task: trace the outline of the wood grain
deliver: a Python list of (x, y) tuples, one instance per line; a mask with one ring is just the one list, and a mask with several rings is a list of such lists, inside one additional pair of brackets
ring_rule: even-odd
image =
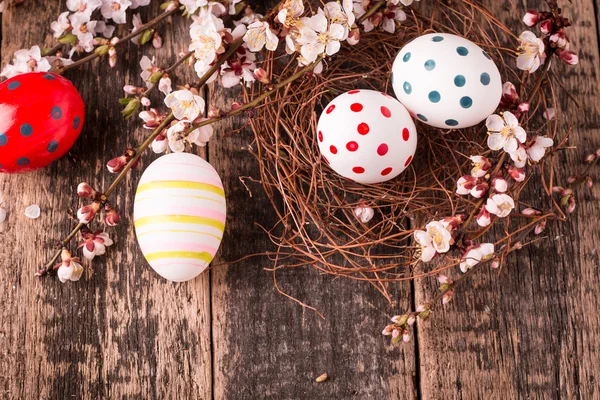
[[(596, 216), (600, 210), (599, 191), (596, 186), (592, 192), (580, 191), (578, 209), (566, 224), (551, 227), (546, 233), (548, 240), (524, 249), (511, 259), (501, 272), (489, 271), (475, 275), (468, 283), (467, 291), (459, 289), (452, 303), (435, 313), (429, 322), (418, 326), (422, 398), (460, 398), (470, 399), (567, 398), (600, 399), (598, 378), (600, 371), (600, 319), (597, 313), (600, 301), (594, 294), (598, 267)], [(593, 4), (585, 1), (561, 2), (563, 12), (576, 25), (568, 30), (572, 46), (580, 55), (580, 65), (568, 68), (559, 61), (554, 62), (553, 69), (568, 89), (583, 106), (579, 111), (559, 89), (559, 109), (564, 112), (561, 124), (563, 134), (573, 123), (570, 143), (579, 148), (558, 155), (557, 165), (565, 165), (558, 175), (559, 182), (565, 183), (568, 174), (583, 169), (583, 157), (600, 145), (600, 100), (598, 96), (598, 36)], [(519, 18), (528, 9), (543, 9), (541, 1), (514, 4), (500, 2), (489, 5), (497, 16), (517, 33), (525, 29)], [(423, 301), (436, 291), (438, 285), (432, 280), (415, 281), (417, 301)], [(537, 189), (528, 191), (521, 199), (538, 206), (541, 194)]]
[[(44, 170), (24, 175), (0, 176), (0, 187), (4, 195), (4, 206), (9, 213), (7, 222), (0, 224), (1, 239), (0, 294), (0, 398), (140, 398), (149, 399), (178, 398), (209, 399), (211, 394), (210, 319), (210, 292), (208, 275), (185, 284), (172, 284), (162, 279), (149, 268), (139, 250), (131, 221), (133, 196), (141, 171), (155, 156), (148, 154), (143, 156), (141, 168), (130, 174), (115, 195), (123, 222), (118, 228), (110, 230), (116, 241), (105, 256), (94, 260), (81, 282), (61, 284), (56, 278), (39, 280), (32, 275), (50, 253), (50, 244), (65, 235), (73, 224), (65, 218), (68, 207), (76, 210), (80, 203), (74, 192), (76, 185), (83, 180), (98, 188), (107, 187), (112, 178), (105, 169), (104, 162), (139, 142), (148, 132), (141, 128), (139, 121), (123, 121), (117, 99), (123, 96), (122, 88), (125, 83), (140, 83), (138, 62), (143, 54), (156, 54), (160, 66), (174, 62), (178, 52), (186, 50), (186, 41), (176, 40), (188, 35), (185, 21), (177, 16), (174, 21), (159, 28), (164, 37), (165, 47), (158, 52), (150, 47), (139, 48), (131, 43), (120, 50), (118, 68), (110, 69), (105, 61), (97, 61), (67, 75), (79, 90), (86, 104), (86, 120), (84, 129), (71, 154)], [(53, 43), (53, 39), (46, 35), (50, 23), (64, 7), (64, 3), (28, 0), (21, 6), (9, 9), (2, 14), (2, 63), (7, 64), (15, 50), (42, 42)], [(30, 221), (23, 214), (26, 206), (37, 202), (42, 209), (42, 217)], [(141, 11), (144, 21), (158, 13), (158, 1)]]

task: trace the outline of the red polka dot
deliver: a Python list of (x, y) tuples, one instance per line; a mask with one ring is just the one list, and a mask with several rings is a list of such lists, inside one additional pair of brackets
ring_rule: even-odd
[(354, 173), (361, 174), (365, 172), (365, 169), (362, 167), (358, 166), (355, 167), (354, 166), (352, 170)]
[(362, 111), (363, 107), (362, 104), (358, 103), (353, 103), (350, 107), (350, 109), (354, 112), (358, 112)]
[(351, 141), (347, 143), (346, 147), (349, 151), (353, 152), (357, 150), (359, 146), (358, 145), (355, 141)]
[(410, 136), (410, 132), (409, 131), (407, 128), (404, 128), (402, 132), (402, 136), (404, 141), (408, 141)]
[(349, 94), (356, 94), (360, 92), (360, 90), (352, 90), (347, 93)]
[(323, 142), (323, 135), (321, 131), (319, 131), (318, 134), (318, 140), (321, 142)]
[(323, 157), (324, 161), (329, 165), (330, 164), (328, 160), (324, 155)]
[(358, 125), (357, 130), (359, 134), (364, 135), (368, 134), (370, 130), (369, 125), (363, 122)]
[(387, 118), (389, 118), (391, 117), (391, 113), (389, 109), (387, 107), (383, 106), (382, 105), (380, 109), (382, 114), (382, 115)]
[(337, 150), (338, 151), (336, 147), (332, 145), (330, 147), (330, 152), (333, 154), (337, 154)]
[(387, 176), (388, 175), (392, 172), (393, 168), (392, 167), (388, 167), (381, 171), (381, 175), (383, 176)]
[(387, 144), (383, 143), (378, 147), (377, 151), (378, 155), (382, 156), (386, 155), (389, 149)]
[(409, 165), (412, 160), (413, 157), (411, 156), (409, 156), (406, 161), (404, 165), (406, 168)]
[(334, 110), (336, 106), (332, 104), (333, 105), (331, 105), (327, 108), (326, 113), (329, 114)]

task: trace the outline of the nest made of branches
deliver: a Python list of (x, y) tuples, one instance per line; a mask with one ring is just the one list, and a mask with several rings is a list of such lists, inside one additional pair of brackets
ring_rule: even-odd
[[(273, 96), (267, 104), (254, 110), (250, 123), (256, 139), (252, 146), (260, 166), (260, 181), (278, 216), (278, 223), (272, 227), (263, 227), (278, 250), (273, 256), (274, 270), (309, 265), (326, 274), (368, 281), (375, 284), (385, 295), (386, 282), (413, 278), (434, 273), (445, 267), (428, 267), (416, 262), (413, 231), (431, 220), (459, 214), (470, 215), (475, 207), (476, 199), (456, 196), (456, 181), (471, 170), (470, 155), (498, 156), (488, 150), (486, 130), (484, 123), (472, 128), (447, 131), (416, 122), (419, 136), (415, 159), (406, 171), (390, 181), (372, 185), (363, 185), (344, 178), (334, 172), (321, 157), (317, 142), (316, 131), (318, 118), (324, 106), (339, 94), (354, 89), (373, 89), (393, 95), (390, 82), (392, 62), (402, 47), (417, 36), (433, 32), (454, 33), (475, 42), (492, 56), (504, 80), (511, 80), (523, 92), (533, 85), (517, 72), (515, 61), (516, 36), (481, 5), (473, 0), (447, 3), (441, 1), (419, 5), (417, 9), (407, 9), (407, 19), (392, 34), (378, 30), (362, 34), (356, 46), (345, 45), (339, 53), (325, 61), (323, 71), (293, 82)], [(299, 68), (295, 59), (282, 55), (265, 59), (263, 67), (272, 74), (273, 81), (283, 80)], [(355, 208), (362, 205), (375, 208), (375, 218), (366, 224), (360, 222), (353, 213)], [(470, 224), (474, 238), (481, 235), (487, 230)], [(256, 88), (245, 94), (249, 100), (257, 96), (261, 89)], [(530, 114), (536, 113), (533, 103)]]

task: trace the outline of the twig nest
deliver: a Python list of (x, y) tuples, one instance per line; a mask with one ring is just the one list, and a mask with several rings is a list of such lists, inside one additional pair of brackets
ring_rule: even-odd
[(408, 167), (413, 158), (417, 143), (417, 135), (414, 123), (406, 108), (395, 99), (384, 93), (372, 90), (361, 89), (349, 91), (337, 97), (328, 104), (319, 119), (317, 133), (318, 144), (323, 157), (333, 170), (347, 178), (363, 184), (371, 184), (387, 181), (397, 176)]
[(404, 46), (395, 59), (392, 70), (392, 84), (397, 98), (411, 113), (423, 122), (435, 127), (447, 129), (471, 127), (481, 122), (497, 109), (502, 93), (502, 82), (498, 68), (487, 53), (474, 43), (464, 38), (451, 34), (435, 33), (418, 37)]

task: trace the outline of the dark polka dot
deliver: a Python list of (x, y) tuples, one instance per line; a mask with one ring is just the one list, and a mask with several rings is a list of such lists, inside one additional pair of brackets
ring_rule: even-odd
[(451, 126), (456, 126), (458, 125), (458, 121), (457, 121), (453, 119), (447, 119), (445, 122), (446, 125)]
[(24, 123), (26, 124), (22, 124), (20, 128), (20, 132), (22, 135), (27, 137), (31, 135), (33, 132), (32, 126), (30, 124)]
[(441, 36), (434, 36), (431, 40), (434, 42), (440, 42), (444, 40), (445, 39)]
[(362, 123), (359, 124), (357, 128), (358, 133), (362, 135), (365, 135), (369, 133), (370, 129), (367, 123), (362, 122)]
[(336, 147), (332, 145), (330, 147), (330, 152), (333, 154), (337, 154), (337, 150), (338, 151)]
[(388, 175), (392, 172), (393, 168), (392, 167), (389, 167), (385, 168), (385, 169), (381, 171), (381, 175), (383, 176), (387, 176)]
[(482, 53), (487, 59), (491, 60), (491, 58), (489, 54), (485, 51), (482, 51)]
[(412, 160), (413, 156), (411, 156), (413, 155), (409, 156), (405, 162), (404, 166), (407, 167), (410, 163)]
[(80, 125), (81, 121), (79, 117), (77, 116), (76, 116), (73, 121), (73, 127), (74, 129), (78, 129)]
[(7, 143), (8, 139), (5, 133), (0, 133), (0, 146), (5, 146)]
[(468, 55), (469, 52), (467, 48), (463, 46), (458, 46), (456, 50), (457, 52), (460, 56), (464, 56)]
[(387, 144), (383, 143), (378, 147), (377, 151), (378, 155), (383, 156), (384, 156), (387, 154), (389, 149)]
[(403, 90), (404, 90), (406, 94), (411, 94), (412, 90), (412, 87), (410, 83), (408, 82), (404, 82), (403, 86)]
[(480, 81), (483, 85), (487, 86), (490, 83), (491, 79), (488, 73), (484, 72), (485, 73), (482, 73), (480, 77)]
[(431, 91), (428, 96), (428, 97), (431, 102), (436, 103), (440, 101), (441, 97), (439, 92), (435, 91)]
[(30, 164), (30, 160), (26, 157), (22, 157), (17, 160), (17, 164), (20, 166), (26, 166)]
[(466, 83), (466, 78), (462, 75), (457, 75), (454, 79), (454, 84), (458, 87), (463, 87)]
[(44, 74), (43, 78), (49, 80), (54, 80), (55, 78), (55, 76), (51, 74)]
[(353, 141), (351, 141), (347, 143), (346, 147), (349, 151), (353, 152), (357, 150), (358, 150), (358, 146), (357, 142)]
[(360, 90), (352, 90), (347, 93), (349, 94), (356, 94), (360, 92)]
[(391, 117), (391, 111), (385, 106), (381, 106), (380, 109), (381, 112), (384, 117), (389, 118)]
[(362, 104), (358, 103), (353, 103), (350, 107), (350, 109), (354, 112), (358, 112), (362, 111), (363, 107)]
[(318, 140), (321, 142), (323, 142), (323, 135), (321, 131), (319, 131), (318, 134)]
[(53, 152), (57, 150), (58, 146), (58, 142), (56, 140), (52, 140), (48, 145), (47, 148), (48, 152), (52, 153)]
[(460, 99), (460, 104), (462, 108), (470, 108), (472, 105), (472, 100), (469, 96), (465, 96)]
[(428, 120), (425, 116), (421, 114), (417, 114), (417, 117), (421, 120), (427, 122)]
[(353, 167), (352, 171), (357, 174), (361, 174), (365, 172), (365, 170), (364, 168), (359, 166), (354, 166), (356, 167)]
[(404, 141), (408, 141), (410, 137), (410, 133), (408, 129), (409, 128), (404, 128), (402, 132), (402, 136)]
[(62, 116), (62, 111), (60, 107), (58, 106), (54, 106), (51, 111), (51, 115), (53, 119), (57, 120), (61, 118)]
[(424, 68), (428, 71), (432, 71), (435, 68), (436, 64), (434, 60), (430, 59), (431, 60), (427, 60), (424, 64)]
[(14, 81), (7, 85), (9, 90), (13, 90), (17, 89), (20, 85), (20, 82), (18, 81)]
[(403, 57), (403, 61), (406, 62), (408, 62), (409, 61), (411, 57), (411, 53), (409, 52), (407, 52)]
[(334, 110), (336, 106), (335, 105), (331, 105), (327, 108), (326, 113), (329, 114)]

